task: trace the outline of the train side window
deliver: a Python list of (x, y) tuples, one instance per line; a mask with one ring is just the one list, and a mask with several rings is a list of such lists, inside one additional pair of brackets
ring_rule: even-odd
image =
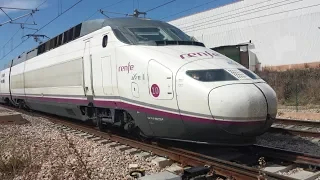
[(68, 31), (67, 31), (65, 32), (64, 33), (64, 37), (63, 44), (64, 44), (68, 42)]
[(108, 35), (105, 35), (103, 38), (102, 42), (102, 46), (104, 49), (107, 45), (108, 41)]

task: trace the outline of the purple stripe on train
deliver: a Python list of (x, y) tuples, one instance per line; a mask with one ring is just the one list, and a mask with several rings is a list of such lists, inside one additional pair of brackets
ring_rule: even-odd
[[(166, 112), (162, 110), (157, 110), (137, 105), (129, 104), (129, 103), (112, 100), (94, 100), (94, 105), (97, 106), (118, 107), (123, 109), (127, 109), (134, 110), (146, 113), (151, 115), (162, 116), (167, 117), (172, 119), (176, 119), (204, 123), (226, 124), (249, 124), (264, 123), (264, 121), (233, 121), (235, 120), (230, 121), (226, 120), (224, 121), (206, 118), (196, 117), (186, 115), (182, 115), (169, 112)], [(47, 97), (31, 96), (27, 96), (28, 99), (33, 99), (33, 100), (53, 102), (60, 103), (84, 104), (86, 105), (90, 102), (86, 99), (76, 99), (57, 97)]]

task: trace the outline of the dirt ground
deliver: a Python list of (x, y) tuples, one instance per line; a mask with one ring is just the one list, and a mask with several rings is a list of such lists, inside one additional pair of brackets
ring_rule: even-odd
[(316, 120), (320, 121), (320, 106), (314, 106), (310, 107), (306, 106), (300, 106), (296, 108), (297, 107), (291, 106), (279, 106), (278, 109), (278, 113), (277, 117), (280, 118), (298, 119), (301, 120)]

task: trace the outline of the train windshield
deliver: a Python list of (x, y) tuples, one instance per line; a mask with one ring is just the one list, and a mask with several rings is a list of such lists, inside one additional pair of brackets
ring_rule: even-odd
[(223, 81), (230, 81), (239, 80), (233, 76), (223, 69), (209, 69), (207, 70), (191, 70), (186, 72), (187, 75), (197, 80), (205, 82)]
[(173, 28), (153, 27), (136, 27), (134, 28), (128, 28), (128, 29), (134, 36), (138, 41), (191, 41), (191, 40), (188, 36), (178, 29)]
[(155, 27), (151, 27), (153, 26), (149, 27), (131, 27), (121, 28), (121, 32), (115, 32), (116, 35), (119, 40), (121, 40), (127, 44), (129, 40), (132, 44), (142, 44), (147, 45), (153, 42), (160, 41), (193, 41), (190, 37), (177, 28), (171, 26)]
[(138, 40), (139, 41), (157, 41), (170, 40), (174, 40), (174, 37), (171, 36), (162, 29), (155, 27), (148, 27), (144, 28), (128, 28), (134, 35)]

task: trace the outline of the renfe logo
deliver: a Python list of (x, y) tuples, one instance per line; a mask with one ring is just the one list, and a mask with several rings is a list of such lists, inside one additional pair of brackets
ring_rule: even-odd
[(134, 65), (130, 65), (130, 61), (128, 64), (129, 65), (123, 66), (119, 66), (118, 71), (120, 72), (124, 71), (127, 71), (128, 73), (134, 69)]
[(183, 54), (179, 56), (183, 59), (185, 59), (185, 57), (183, 56), (192, 57), (204, 56), (208, 56), (215, 57), (213, 56), (218, 56), (220, 55), (214, 52), (210, 52), (212, 53), (206, 51), (205, 52), (201, 52), (193, 53)]

